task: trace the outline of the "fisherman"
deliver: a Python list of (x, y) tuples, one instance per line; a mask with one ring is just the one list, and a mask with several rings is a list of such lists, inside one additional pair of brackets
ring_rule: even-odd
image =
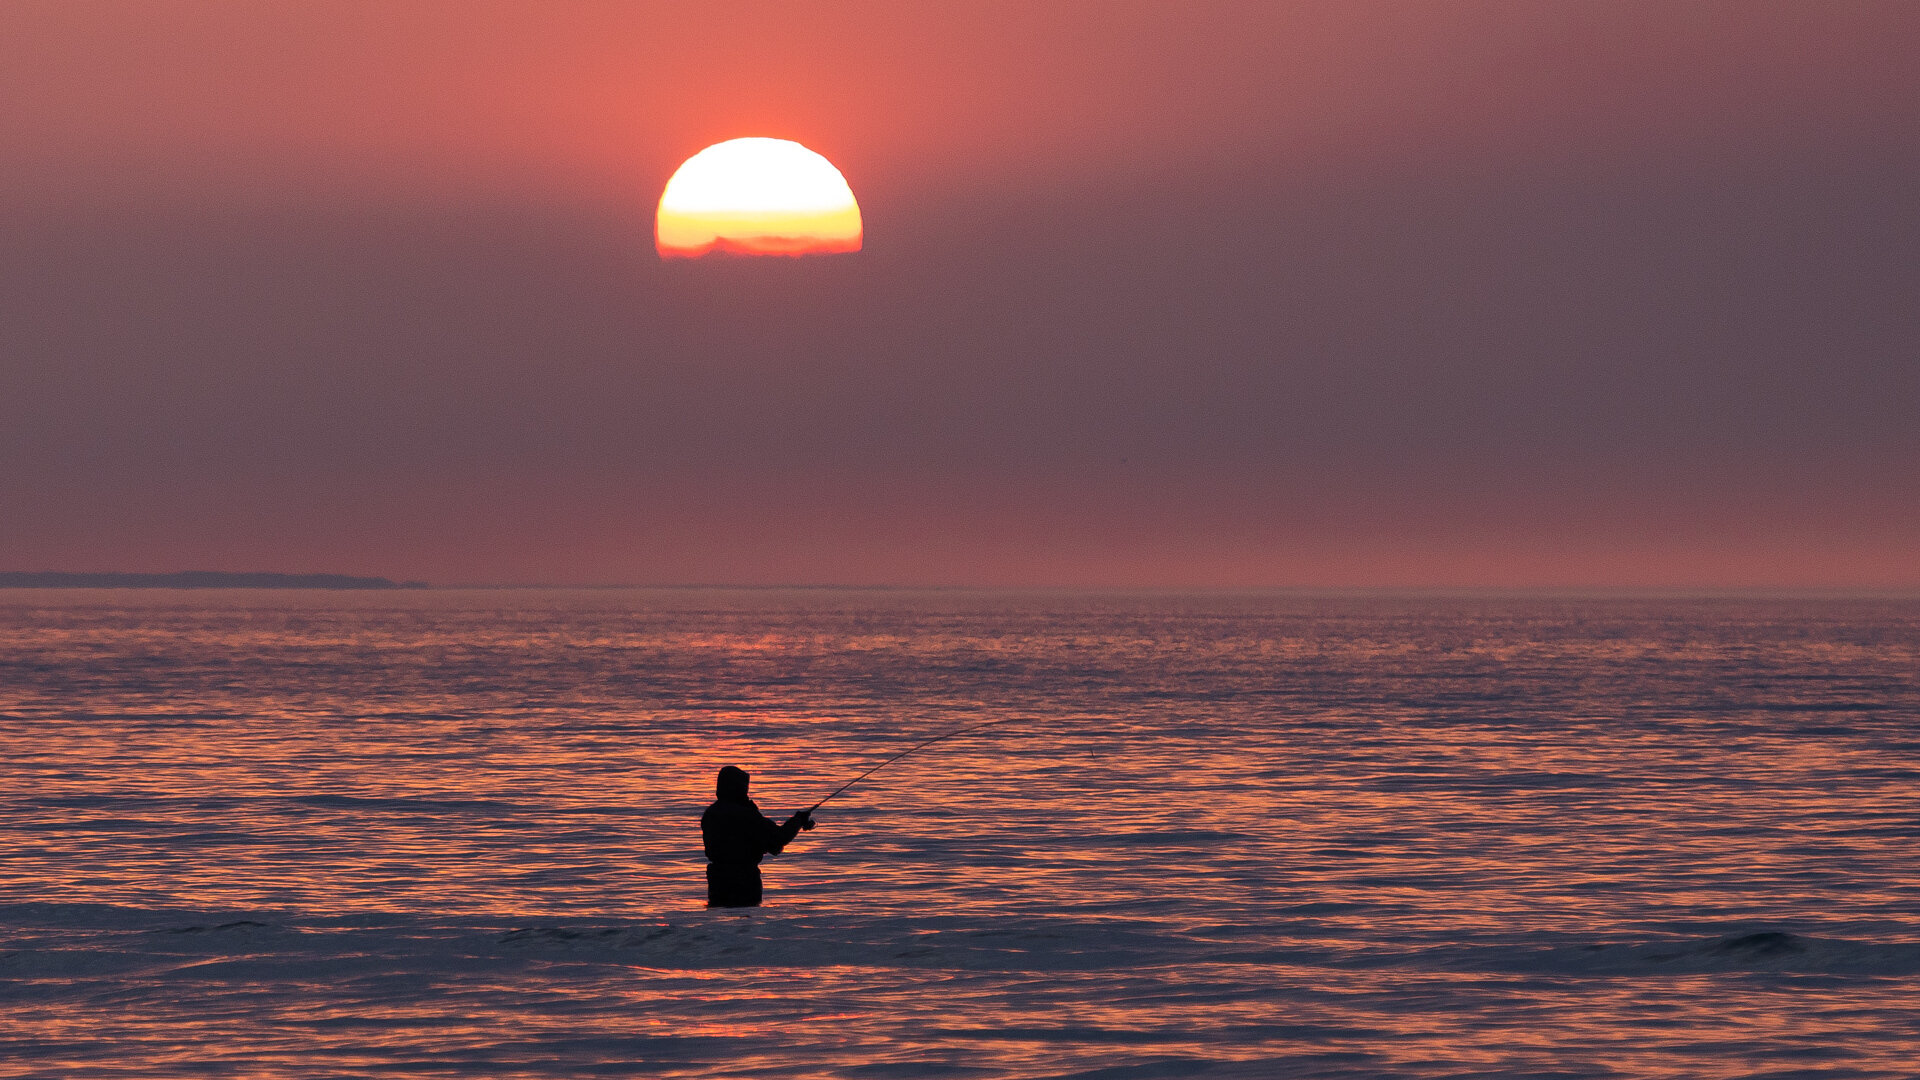
[(814, 828), (810, 810), (800, 810), (781, 825), (766, 817), (748, 797), (749, 773), (730, 765), (719, 769), (716, 787), (717, 800), (706, 809), (701, 818), (703, 842), (708, 864), (709, 907), (745, 907), (761, 905), (763, 885), (758, 865), (764, 855), (776, 855), (803, 830)]

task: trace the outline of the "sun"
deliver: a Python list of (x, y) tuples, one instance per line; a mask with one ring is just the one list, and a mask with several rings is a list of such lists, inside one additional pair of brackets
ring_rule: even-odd
[(800, 255), (860, 251), (863, 233), (860, 210), (844, 177), (826, 158), (790, 140), (750, 137), (730, 140), (707, 147), (684, 162), (668, 181), (660, 200), (656, 221), (656, 247), (662, 258), (696, 257), (715, 252), (754, 255)]

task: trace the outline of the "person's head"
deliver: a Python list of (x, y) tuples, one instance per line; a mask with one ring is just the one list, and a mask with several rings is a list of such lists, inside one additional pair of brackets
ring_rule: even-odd
[(720, 769), (717, 777), (716, 790), (717, 797), (724, 800), (747, 800), (750, 774), (730, 764)]

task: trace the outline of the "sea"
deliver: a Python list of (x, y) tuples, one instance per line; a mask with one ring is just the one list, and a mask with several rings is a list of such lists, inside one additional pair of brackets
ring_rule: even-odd
[[(1920, 599), (1858, 598), (684, 589), (315, 591), (17, 590), (0, 591), (0, 1077), (1402, 1077), (1915, 1078), (1920, 1065)], [(760, 807), (778, 819), (919, 742), (977, 724), (884, 767), (820, 808), (818, 827), (766, 862), (764, 908), (707, 910), (698, 821), (722, 764), (748, 769)]]

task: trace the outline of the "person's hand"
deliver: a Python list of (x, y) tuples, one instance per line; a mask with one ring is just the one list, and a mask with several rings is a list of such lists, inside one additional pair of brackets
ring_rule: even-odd
[(813, 829), (815, 824), (810, 810), (803, 810), (798, 812), (795, 816), (800, 821), (800, 828), (804, 831), (809, 831)]

